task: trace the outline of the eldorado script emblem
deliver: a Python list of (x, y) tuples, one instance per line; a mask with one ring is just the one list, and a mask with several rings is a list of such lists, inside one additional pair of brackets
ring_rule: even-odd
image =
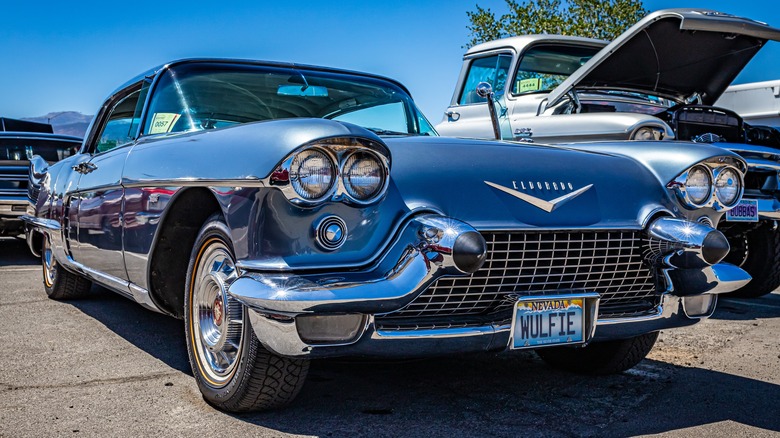
[(488, 185), (516, 197), (533, 205), (549, 213), (553, 211), (560, 206), (573, 199), (591, 188), (593, 183), (572, 192), (549, 201), (544, 200), (510, 188), (499, 185), (488, 181), (483, 181)]

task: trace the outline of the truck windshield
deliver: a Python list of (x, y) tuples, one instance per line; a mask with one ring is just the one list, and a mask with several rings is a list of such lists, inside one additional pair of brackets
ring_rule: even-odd
[(417, 108), (408, 94), (396, 84), (373, 77), (292, 67), (204, 62), (175, 66), (163, 73), (153, 95), (143, 131), (144, 135), (214, 129), (251, 122), (300, 117), (333, 119), (360, 125), (381, 135), (435, 135), (435, 131)]
[(19, 161), (26, 162), (31, 159), (33, 155), (39, 155), (45, 160), (49, 162), (55, 162), (72, 155), (76, 153), (81, 145), (80, 141), (75, 140), (36, 138), (25, 138), (21, 136), (17, 137), (0, 138), (0, 161)]
[(512, 94), (515, 95), (538, 92), (548, 92), (555, 88), (575, 71), (583, 65), (601, 49), (597, 47), (578, 46), (555, 44), (543, 44), (531, 47), (523, 54), (518, 64), (511, 90)]

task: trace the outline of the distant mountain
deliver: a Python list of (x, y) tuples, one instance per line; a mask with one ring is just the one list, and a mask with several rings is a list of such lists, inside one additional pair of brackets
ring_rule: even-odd
[(43, 116), (23, 118), (25, 120), (51, 124), (55, 133), (83, 137), (93, 117), (92, 115), (85, 115), (79, 112), (71, 111), (62, 111), (60, 112), (51, 112)]

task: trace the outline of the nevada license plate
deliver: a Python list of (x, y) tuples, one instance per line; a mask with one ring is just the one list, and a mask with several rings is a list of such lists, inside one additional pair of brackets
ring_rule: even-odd
[(751, 222), (758, 222), (758, 209), (757, 200), (743, 199), (734, 207), (726, 212), (726, 221)]
[(585, 342), (585, 333), (584, 298), (569, 298), (565, 299), (524, 299), (516, 302), (511, 330), (512, 332), (511, 349), (535, 348), (544, 346), (577, 344)]

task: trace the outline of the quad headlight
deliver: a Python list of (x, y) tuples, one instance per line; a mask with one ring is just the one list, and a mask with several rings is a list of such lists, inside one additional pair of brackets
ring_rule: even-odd
[(389, 170), (389, 156), (382, 153), (382, 145), (350, 139), (328, 139), (304, 147), (290, 155), (268, 176), (266, 183), (270, 186), (277, 187), (291, 203), (309, 208), (328, 201), (341, 202), (363, 206), (371, 204), (383, 196), (388, 186)]
[(704, 204), (709, 199), (712, 188), (712, 177), (709, 170), (703, 166), (695, 166), (689, 170), (685, 183), (685, 186), (688, 197), (692, 204), (699, 205)]
[(713, 162), (694, 165), (668, 185), (675, 191), (678, 197), (687, 208), (694, 209), (705, 207), (710, 207), (718, 211), (727, 210), (735, 206), (741, 198), (744, 188), (743, 176), (739, 170), (731, 165), (725, 165)]
[(336, 170), (332, 160), (322, 151), (315, 149), (308, 149), (296, 154), (291, 163), (289, 174), (291, 184), (298, 196), (308, 201), (315, 201), (327, 195), (332, 187), (336, 178)]
[(738, 201), (743, 189), (742, 177), (736, 169), (729, 167), (725, 167), (716, 170), (715, 183), (715, 193), (722, 206), (728, 208), (733, 207)]
[(384, 185), (386, 177), (383, 163), (372, 153), (365, 151), (359, 151), (350, 155), (345, 161), (342, 170), (342, 179), (346, 193), (354, 200), (360, 203), (369, 201), (379, 194)]

